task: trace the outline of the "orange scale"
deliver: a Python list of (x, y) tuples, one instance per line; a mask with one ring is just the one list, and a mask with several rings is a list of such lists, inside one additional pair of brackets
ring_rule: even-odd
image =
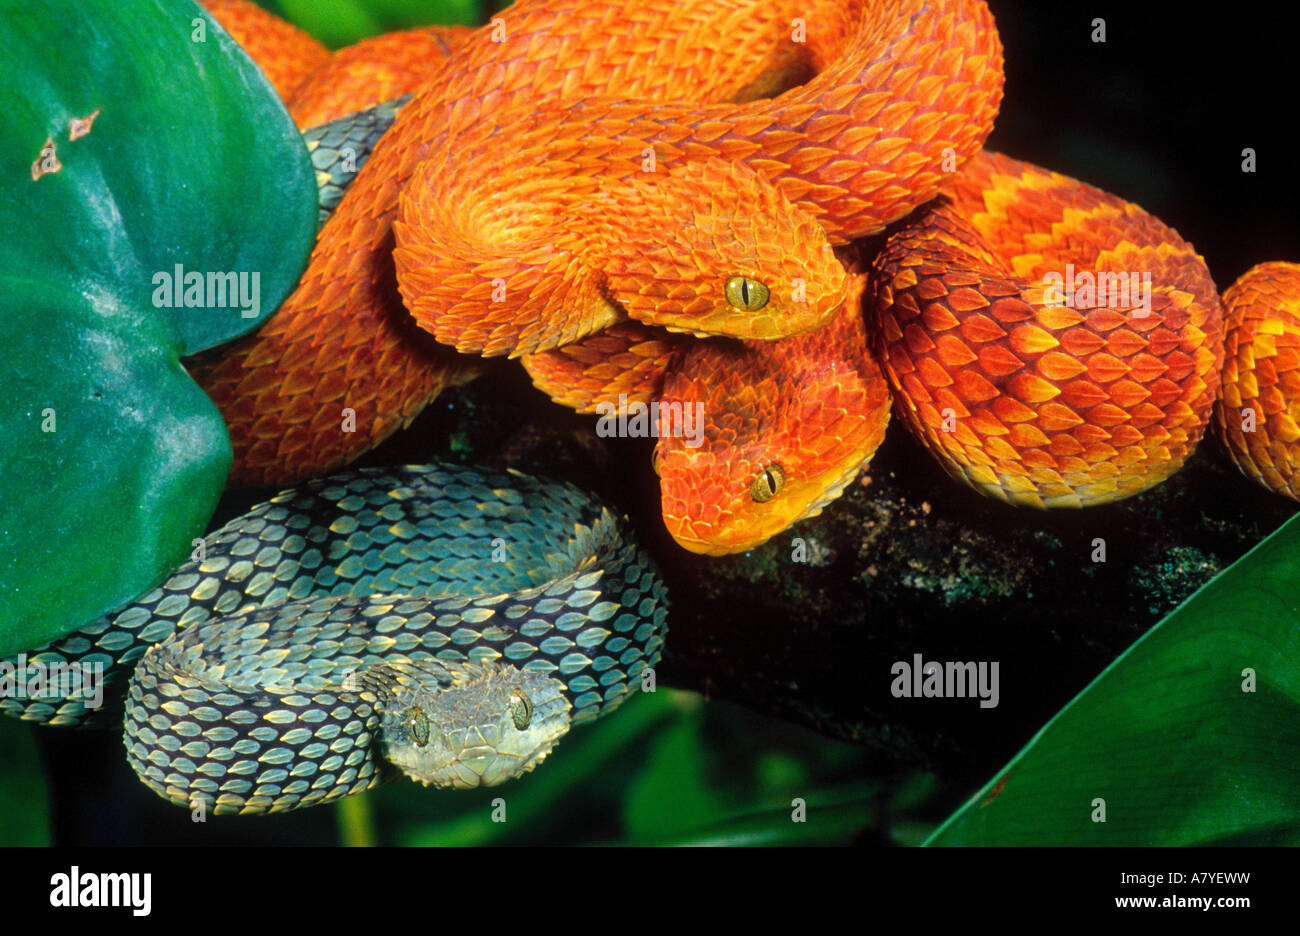
[(1162, 378), (1149, 385), (1150, 396), (1148, 402), (1155, 407), (1159, 408), (1162, 413), (1166, 412), (1170, 404), (1181, 396), (1183, 389), (1180, 385), (1167, 378)]
[[(983, 281), (982, 286), (982, 292), (987, 296), (997, 298), (1016, 298), (1018, 304), (1023, 305), (1023, 301), (1019, 299), (1022, 289), (1020, 285), (1007, 279), (997, 278)], [(1013, 314), (1013, 310), (1009, 308), (1005, 310), (1006, 314)]]
[(1015, 466), (1018, 474), (1022, 474), (1021, 462), (1023, 453), (1007, 441), (999, 437), (984, 437), (983, 442), (984, 450), (995, 459), (1008, 463), (1008, 467)]
[(1025, 366), (1025, 362), (1011, 351), (1000, 344), (984, 344), (980, 349), (978, 358), (980, 367), (988, 374), (995, 377), (1002, 377), (1019, 371)]
[[(1086, 447), (1083, 457), (1091, 466), (1094, 473), (1099, 467), (1115, 459), (1118, 453), (1114, 447), (1105, 443), (1096, 443)], [(1116, 472), (1102, 472), (1111, 476)]]
[(1181, 351), (1172, 351), (1165, 359), (1168, 369), (1167, 376), (1171, 380), (1180, 382), (1197, 370), (1195, 359)]
[(1093, 355), (1088, 358), (1086, 364), (1089, 377), (1092, 381), (1103, 384), (1112, 382), (1124, 377), (1129, 373), (1129, 368), (1122, 360), (1110, 354), (1102, 352)]
[(1017, 447), (1023, 449), (1035, 449), (1049, 445), (1050, 441), (1044, 433), (1030, 423), (1020, 423), (1012, 426), (1008, 435), (1008, 441)]
[(878, 337), (883, 345), (892, 345), (902, 340), (903, 330), (897, 317), (892, 312), (881, 315), (878, 320)]
[(1164, 308), (1155, 296), (1150, 304), (1150, 309), (1146, 309), (1140, 306), (1135, 306), (1127, 312), (1129, 328), (1140, 337), (1170, 324), (1168, 310)]
[(1084, 423), (1074, 429), (1071, 433), (1079, 442), (1086, 446), (1109, 440), (1111, 434), (1100, 426), (1088, 423)]
[(1028, 476), (1035, 481), (1036, 486), (1041, 483), (1044, 475), (1049, 482), (1053, 482), (1059, 477), (1056, 470), (1057, 466), (1056, 459), (1045, 449), (1034, 448), (1020, 451), (1020, 458), (1025, 467), (1029, 469)]
[[(1169, 431), (1163, 425), (1150, 425), (1140, 427), (1142, 432), (1143, 438), (1148, 446), (1153, 445), (1162, 445), (1168, 442), (1172, 437)], [(1136, 420), (1133, 425), (1137, 425)]]
[(989, 316), (982, 313), (966, 316), (961, 322), (961, 333), (966, 339), (978, 343), (984, 343), (1001, 340), (1007, 336), (1007, 332)]
[(1038, 414), (1038, 425), (1048, 432), (1065, 432), (1081, 424), (1085, 420), (1067, 406), (1054, 402), (1043, 405)]
[(1009, 423), (1026, 422), (1034, 419), (1039, 415), (1036, 410), (1027, 406), (1009, 395), (1004, 394), (992, 402), (992, 412), (999, 420)]
[(1130, 468), (1136, 465), (1150, 461), (1150, 455), (1142, 449), (1137, 447), (1130, 447), (1120, 450), (1113, 462), (1121, 468)]
[(1168, 366), (1164, 361), (1150, 353), (1143, 352), (1133, 357), (1128, 364), (1133, 377), (1143, 383), (1148, 383), (1166, 374), (1168, 370)]
[(906, 397), (918, 404), (931, 401), (933, 398), (928, 389), (921, 381), (917, 375), (909, 373), (902, 377), (902, 383)]
[(927, 356), (919, 359), (917, 363), (917, 373), (922, 382), (928, 387), (937, 388), (951, 386), (954, 381), (950, 374), (932, 357)]
[(1148, 351), (1158, 358), (1163, 359), (1172, 352), (1184, 350), (1185, 340), (1182, 333), (1163, 327), (1147, 336)]
[[(954, 270), (941, 273), (941, 279), (947, 288), (959, 290), (965, 287), (983, 286), (984, 281), (982, 276), (972, 271), (966, 270)], [(987, 305), (987, 301), (982, 304)]]
[(934, 397), (936, 404), (941, 414), (944, 409), (951, 409), (960, 423), (960, 421), (967, 418), (971, 415), (971, 410), (967, 408), (966, 401), (959, 398), (951, 391), (945, 388), (936, 389)]
[(1082, 451), (1076, 456), (1068, 456), (1060, 460), (1058, 464), (1058, 469), (1072, 487), (1087, 483), (1092, 466), (1084, 459)]
[[(941, 418), (938, 409), (929, 402), (915, 404), (910, 410), (921, 425), (935, 427), (939, 425)], [(907, 408), (907, 403), (903, 401), (898, 401), (900, 411)]]
[(1150, 396), (1150, 392), (1145, 387), (1131, 380), (1120, 380), (1109, 388), (1112, 400), (1118, 405), (1128, 410)]
[(941, 335), (934, 344), (938, 357), (945, 367), (952, 368), (958, 368), (976, 361), (978, 357), (957, 335)]
[(1105, 402), (1109, 397), (1105, 390), (1090, 381), (1079, 379), (1065, 384), (1061, 389), (1061, 401), (1075, 410), (1082, 410)]
[(1116, 425), (1111, 431), (1111, 442), (1115, 445), (1121, 447), (1136, 446), (1143, 442), (1145, 438), (1144, 434), (1138, 429), (1130, 424)]
[(953, 431), (949, 432), (940, 430), (939, 437), (952, 440), (949, 447), (960, 447), (966, 451), (982, 450), (987, 438), (976, 433), (970, 425), (968, 420), (959, 419)]
[(1035, 317), (1034, 307), (1017, 297), (999, 298), (990, 308), (991, 315), (998, 321), (1007, 324), (1026, 321)]
[(928, 304), (920, 314), (925, 328), (931, 332), (947, 331), (960, 325), (960, 320), (955, 317), (947, 307), (937, 303)]
[(919, 355), (925, 354), (935, 350), (936, 346), (934, 341), (930, 337), (925, 328), (915, 322), (911, 322), (903, 330), (902, 339), (910, 351)]
[(1119, 407), (1109, 403), (1104, 403), (1090, 409), (1085, 415), (1088, 421), (1095, 425), (1109, 428), (1129, 421), (1129, 414)]
[(1047, 449), (1058, 460), (1081, 454), (1084, 450), (1083, 445), (1076, 439), (1067, 433), (1060, 433), (1053, 436)]
[(949, 306), (958, 313), (968, 313), (977, 309), (989, 307), (989, 300), (975, 289), (963, 286), (954, 290), (950, 295), (948, 301)]
[(1257, 400), (1264, 413), (1269, 416), (1287, 412), (1288, 407), (1286, 398), (1276, 386), (1261, 387)]
[(1012, 377), (1006, 384), (1006, 390), (1017, 399), (1027, 404), (1039, 404), (1052, 399), (1061, 394), (1061, 390), (1055, 385), (1032, 374), (1026, 373), (1019, 373)]
[(1262, 386), (1269, 386), (1278, 383), (1278, 375), (1274, 365), (1273, 359), (1256, 357), (1255, 362), (1255, 380)]
[(1087, 327), (1100, 334), (1104, 334), (1122, 326), (1128, 322), (1128, 316), (1124, 313), (1117, 312), (1108, 308), (1092, 309), (1086, 316)]
[(1065, 330), (1077, 325), (1084, 320), (1084, 316), (1080, 314), (1075, 310), (1065, 306), (1044, 306), (1039, 309), (1037, 318), (1040, 325), (1054, 332)]
[(973, 441), (959, 442), (950, 434), (946, 434), (940, 438), (944, 449), (954, 460), (960, 464), (991, 468), (995, 463), (988, 452), (983, 446), (983, 441), (977, 438)]
[(1087, 366), (1075, 356), (1058, 351), (1049, 351), (1041, 356), (1036, 363), (1037, 370), (1040, 375), (1049, 380), (1060, 383), (1078, 376), (1087, 370)]
[(1077, 358), (1084, 358), (1098, 351), (1105, 346), (1105, 338), (1082, 326), (1067, 331), (1058, 337), (1063, 351)]
[(992, 415), (985, 410), (980, 410), (971, 415), (965, 421), (973, 430), (983, 436), (1003, 436), (1010, 434), (1010, 429)]
[(1129, 328), (1125, 328), (1111, 332), (1107, 337), (1106, 348), (1111, 354), (1121, 358), (1130, 357), (1148, 348), (1148, 341)]

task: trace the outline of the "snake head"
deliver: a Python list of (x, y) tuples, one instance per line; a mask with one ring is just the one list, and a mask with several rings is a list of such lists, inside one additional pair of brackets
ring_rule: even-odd
[[(716, 556), (754, 548), (802, 518), (813, 516), (840, 494), (881, 443), (889, 419), (890, 395), (882, 373), (867, 351), (861, 309), (864, 276), (851, 276), (849, 295), (834, 323), (812, 334), (775, 343), (747, 342), (740, 346), (716, 342), (700, 342), (665, 380), (655, 467), (660, 476), (662, 516), (674, 540), (690, 551)], [(702, 414), (703, 428), (692, 437), (665, 424), (677, 412), (688, 412), (691, 407)]]
[(709, 159), (643, 173), (612, 197), (604, 211), (608, 220), (602, 236), (610, 256), (604, 262), (607, 291), (633, 320), (695, 335), (770, 340), (809, 332), (829, 323), (844, 300), (847, 277), (823, 229), (809, 213), (797, 207), (763, 175), (743, 164)]
[(383, 680), (381, 735), (385, 758), (413, 779), (430, 786), (462, 789), (495, 785), (528, 772), (542, 762), (569, 727), (571, 705), (558, 680), (507, 664), (487, 663), (444, 664), (440, 680), (410, 679), (398, 671), (366, 674), (369, 685)]

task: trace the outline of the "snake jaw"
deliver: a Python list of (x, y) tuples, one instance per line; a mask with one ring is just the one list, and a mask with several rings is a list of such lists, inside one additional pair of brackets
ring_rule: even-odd
[(381, 736), (386, 758), (415, 781), (441, 788), (468, 789), (483, 786), (494, 786), (532, 770), (543, 761), (569, 728), (571, 705), (560, 681), (504, 663), (447, 665), (451, 684), (403, 684), (393, 690), (383, 708)]

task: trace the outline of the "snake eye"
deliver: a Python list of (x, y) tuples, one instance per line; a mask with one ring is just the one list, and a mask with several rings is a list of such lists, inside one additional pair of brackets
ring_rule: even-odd
[(428, 743), (429, 735), (429, 724), (427, 716), (423, 710), (418, 708), (408, 709), (408, 728), (417, 747), (423, 747)]
[(519, 730), (525, 730), (530, 723), (533, 709), (529, 696), (521, 690), (516, 689), (510, 697), (509, 708), (515, 727)]
[(661, 475), (660, 467), (659, 452), (657, 444), (653, 450), (652, 448), (651, 457), (652, 469), (657, 476)]
[(769, 299), (769, 288), (761, 282), (742, 276), (733, 276), (726, 281), (724, 291), (727, 301), (733, 306), (743, 310), (752, 311), (760, 309), (766, 305)]
[(752, 483), (750, 492), (753, 500), (760, 503), (770, 500), (781, 490), (785, 481), (785, 471), (779, 463), (772, 463), (761, 472)]

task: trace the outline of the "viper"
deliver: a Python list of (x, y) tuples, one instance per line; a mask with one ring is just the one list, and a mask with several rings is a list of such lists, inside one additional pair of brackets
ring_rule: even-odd
[[(300, 286), (257, 335), (190, 364), (191, 372), (223, 411), (235, 450), (235, 482), (284, 483), (319, 474), (353, 459), (411, 420), (439, 391), (480, 371), (479, 354), (535, 355), (635, 322), (673, 333), (768, 341), (808, 333), (833, 320), (845, 297), (848, 279), (832, 248), (900, 219), (939, 192), (946, 164), (958, 165), (979, 150), (1002, 96), (1001, 50), (989, 11), (979, 0), (783, 3), (753, 0), (655, 0), (641, 4), (523, 0), (478, 31), (446, 40), (446, 52), (426, 57), (422, 84), (385, 83), (384, 94), (414, 93), (323, 227)], [(321, 87), (338, 78), (335, 61), (280, 82)], [(398, 34), (375, 45), (396, 61), (412, 35), (428, 50), (429, 35)], [(236, 36), (259, 61), (258, 31)], [(345, 408), (354, 416), (355, 432), (341, 431)], [(286, 90), (291, 112), (303, 87)], [(349, 101), (354, 110), (378, 101)]]
[(122, 726), (128, 760), (145, 785), (175, 803), (218, 813), (269, 814), (333, 801), (403, 775), (444, 789), (496, 785), (539, 765), (570, 729), (610, 712), (643, 686), (643, 676), (659, 662), (666, 630), (667, 596), (657, 571), (618, 517), (584, 491), (522, 475), (444, 464), (390, 469), (363, 469), (321, 478), (280, 493), (205, 537), (193, 557), (157, 588), (121, 610), (9, 663), (58, 672), (102, 666), (104, 706), (93, 710), (71, 682), (62, 695), (0, 699), (0, 712), (50, 725)]
[[(1100, 504), (1144, 490), (1177, 470), (1201, 438), (1217, 391), (1224, 333), (1217, 294), (1202, 261), (1177, 233), (1137, 207), (1078, 181), (990, 153), (946, 153), (941, 195), (907, 218), (867, 276), (845, 255), (821, 265), (824, 299), (799, 320), (775, 301), (797, 277), (742, 264), (777, 252), (806, 273), (807, 249), (880, 229), (864, 196), (846, 213), (841, 195), (823, 185), (815, 198), (795, 183), (802, 139), (781, 130), (802, 101), (816, 104), (814, 123), (835, 113), (863, 118), (856, 25), (888, 26), (889, 11), (835, 4), (839, 35), (822, 32), (790, 59), (790, 41), (759, 50), (764, 75), (714, 110), (610, 97), (553, 98), (529, 84), (538, 106), (519, 116), (497, 100), (473, 108), (444, 87), (419, 164), (401, 191), (394, 229), (395, 281), (413, 320), (462, 352), (519, 354), (540, 390), (585, 413), (618, 401), (704, 403), (707, 445), (692, 448), (666, 431), (655, 453), (666, 525), (681, 546), (714, 554), (750, 549), (830, 502), (866, 464), (885, 433), (892, 397), (901, 420), (953, 476), (1010, 503), (1049, 506)], [(417, 84), (403, 50), (435, 44), (443, 84), (457, 89), (453, 51), (486, 39), (482, 32), (425, 30), (368, 40), (308, 76), (287, 98), (296, 115), (306, 99), (317, 116), (332, 87), (352, 95), (359, 75), (402, 77), (378, 82), (388, 93)], [(1044, 301), (1044, 278), (1069, 267), (1105, 277), (1119, 263), (1142, 272), (1148, 308), (1093, 296), (1065, 309)], [(737, 212), (757, 203), (770, 208), (745, 222), (770, 242), (746, 241), (730, 259), (718, 249), (685, 280), (676, 259), (700, 253), (680, 233), (698, 234), (701, 219), (733, 225)], [(968, 120), (990, 120), (1000, 91), (999, 54), (993, 33), (988, 54), (963, 59), (974, 92), (965, 96)], [(889, 45), (896, 62), (929, 60), (912, 43), (925, 30), (915, 16)], [(946, 9), (952, 38), (966, 26), (992, 29), (976, 7)], [(702, 113), (713, 113), (713, 143), (683, 160)], [(735, 103), (815, 73), (799, 94)], [(655, 163), (668, 140), (660, 185), (646, 186), (646, 160)], [(670, 27), (651, 16), (621, 26), (666, 35)], [(712, 263), (733, 264), (721, 291), (731, 304), (705, 298), (723, 276)], [(837, 162), (852, 191), (860, 191), (851, 153)], [(508, 118), (512, 134), (509, 161), (493, 148)], [(718, 158), (724, 149), (739, 166), (762, 166), (754, 179)], [(759, 300), (772, 317), (735, 315)], [(506, 39), (512, 24), (502, 19), (486, 40)], [(769, 159), (774, 129), (782, 140), (783, 160)], [(522, 63), (515, 73), (520, 96), (532, 73)], [(849, 268), (844, 292), (832, 288), (839, 267)], [(916, 104), (896, 82), (899, 111)], [(601, 68), (601, 49), (591, 48), (590, 75)], [(865, 286), (867, 330), (857, 321)], [(801, 211), (818, 218), (816, 231), (802, 224)], [(875, 59), (875, 75), (889, 76), (885, 61)], [(585, 5), (595, 23), (608, 10)], [(545, 299), (562, 296), (561, 316)], [(730, 3), (736, 18), (754, 14)]]

